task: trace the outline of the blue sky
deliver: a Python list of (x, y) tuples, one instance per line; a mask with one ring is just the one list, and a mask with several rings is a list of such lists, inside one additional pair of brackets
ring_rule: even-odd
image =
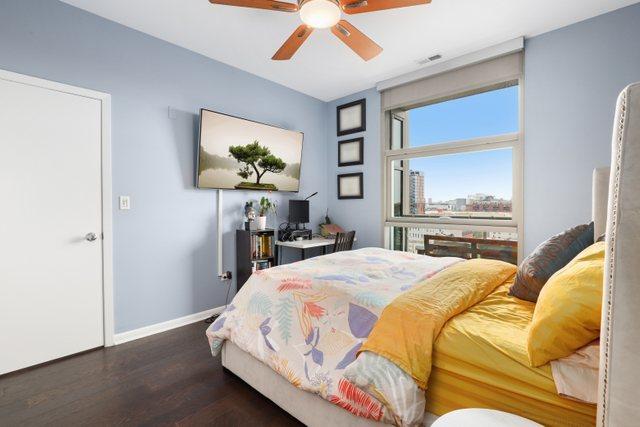
[[(409, 111), (409, 140), (412, 147), (507, 133), (517, 132), (519, 127), (518, 96), (518, 86), (506, 88), (415, 109)], [(512, 198), (512, 149), (497, 150), (417, 159), (410, 160), (410, 169), (423, 171), (425, 175), (425, 197), (438, 202), (457, 198), (465, 198), (472, 193), (485, 193), (508, 199)]]

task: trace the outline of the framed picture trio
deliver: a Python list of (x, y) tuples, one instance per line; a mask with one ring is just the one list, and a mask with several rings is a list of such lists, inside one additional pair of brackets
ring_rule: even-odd
[[(340, 137), (366, 131), (366, 99), (362, 99), (345, 104), (336, 107), (337, 123), (337, 136)], [(364, 165), (364, 144), (365, 138), (362, 136), (339, 140), (338, 143), (338, 167), (343, 167)], [(351, 173), (338, 174), (337, 179), (337, 195), (339, 200), (352, 199), (364, 199), (364, 193), (363, 172), (357, 172)]]

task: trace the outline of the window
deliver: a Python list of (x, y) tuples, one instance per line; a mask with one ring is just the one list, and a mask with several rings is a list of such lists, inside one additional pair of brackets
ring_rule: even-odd
[(391, 149), (398, 149), (402, 148), (403, 143), (404, 127), (404, 119), (401, 115), (396, 113), (391, 115), (392, 124), (391, 127), (392, 128)]
[(503, 88), (432, 104), (408, 110), (409, 125), (409, 139), (410, 147), (430, 145), (445, 142), (457, 141), (489, 136), (519, 132), (518, 85)]
[(440, 256), (482, 257), (499, 259), (517, 263), (521, 208), (520, 204), (521, 154), (519, 81), (515, 80), (416, 106), (396, 109), (388, 112), (388, 137), (385, 153), (385, 166), (388, 192), (385, 196), (385, 236), (388, 246), (393, 249)]
[[(513, 156), (511, 147), (501, 149), (429, 156), (393, 161), (393, 168), (397, 173), (394, 179), (394, 216), (430, 217), (435, 218), (476, 218), (506, 220), (512, 219), (512, 172)], [(402, 185), (404, 166), (408, 172), (408, 209), (403, 210), (402, 197)]]

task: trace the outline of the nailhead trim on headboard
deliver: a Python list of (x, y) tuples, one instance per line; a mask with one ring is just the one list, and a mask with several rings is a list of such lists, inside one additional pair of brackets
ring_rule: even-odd
[(627, 95), (626, 89), (621, 95), (620, 101), (618, 122), (616, 138), (616, 154), (612, 198), (612, 204), (610, 224), (609, 249), (609, 273), (608, 277), (609, 285), (607, 291), (607, 299), (605, 332), (603, 374), (602, 405), (602, 410), (601, 425), (606, 426), (608, 384), (609, 356), (611, 339), (612, 323), (612, 304), (613, 288), (615, 285), (615, 266), (614, 259), (615, 255), (616, 227), (618, 221), (619, 195), (620, 177), (623, 145), (622, 147), (625, 123)]

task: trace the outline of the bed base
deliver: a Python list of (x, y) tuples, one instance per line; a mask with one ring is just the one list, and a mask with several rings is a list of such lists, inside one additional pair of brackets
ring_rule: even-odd
[[(230, 341), (225, 341), (221, 355), (223, 367), (234, 374), (301, 422), (310, 427), (381, 427), (382, 423), (355, 416), (343, 409), (326, 401), (317, 395), (302, 390), (295, 387), (269, 367), (249, 354), (242, 350)], [(427, 413), (423, 422), (423, 426), (430, 426), (438, 417)]]

